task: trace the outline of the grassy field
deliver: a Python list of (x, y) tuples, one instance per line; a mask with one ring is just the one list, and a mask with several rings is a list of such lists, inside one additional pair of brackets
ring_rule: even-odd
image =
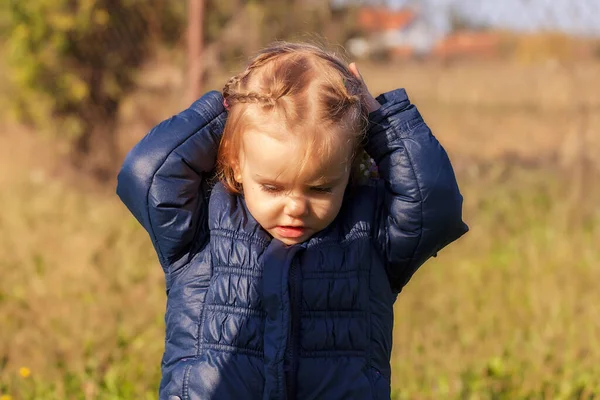
[[(397, 303), (392, 383), (395, 399), (600, 399), (600, 258), (599, 163), (591, 157), (600, 153), (600, 64), (589, 64), (566, 68), (554, 65), (459, 64), (447, 67), (431, 65), (363, 66), (363, 74), (375, 93), (404, 85), (452, 157), (465, 198), (465, 217), (472, 231), (425, 265), (402, 292)], [(162, 273), (146, 235), (113, 194), (113, 187), (99, 187), (80, 180), (61, 165), (61, 149), (16, 126), (4, 126), (0, 136), (0, 272), (0, 399), (156, 399), (163, 340), (164, 285)], [(122, 126), (124, 151), (154, 123), (182, 107), (178, 94), (182, 80), (169, 80), (149, 70), (154, 89), (144, 87), (124, 106)]]

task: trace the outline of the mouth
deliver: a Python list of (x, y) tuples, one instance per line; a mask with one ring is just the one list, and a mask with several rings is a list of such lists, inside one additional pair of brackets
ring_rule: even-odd
[(297, 238), (303, 236), (306, 232), (307, 228), (303, 226), (277, 226), (276, 225), (275, 230), (278, 234), (280, 236), (284, 238)]

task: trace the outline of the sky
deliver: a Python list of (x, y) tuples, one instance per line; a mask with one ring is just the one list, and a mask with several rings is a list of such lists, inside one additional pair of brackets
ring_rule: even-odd
[(449, 10), (453, 9), (461, 15), (477, 24), (482, 24), (494, 27), (507, 28), (522, 31), (556, 30), (577, 35), (600, 37), (600, 0), (382, 0), (388, 3), (391, 7), (398, 8), (410, 3), (421, 4), (429, 17), (433, 20), (440, 30), (445, 30), (449, 28), (448, 20)]

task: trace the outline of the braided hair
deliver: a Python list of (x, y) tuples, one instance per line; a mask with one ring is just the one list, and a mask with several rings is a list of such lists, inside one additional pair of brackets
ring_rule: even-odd
[(344, 134), (352, 144), (352, 162), (362, 157), (361, 148), (363, 141), (368, 112), (361, 100), (361, 83), (350, 71), (342, 59), (333, 53), (312, 44), (300, 43), (276, 42), (258, 53), (242, 72), (230, 78), (224, 86), (222, 92), (229, 114), (218, 155), (218, 171), (220, 179), (228, 190), (235, 193), (241, 193), (241, 185), (236, 182), (232, 166), (238, 157), (241, 140), (240, 136), (242, 128), (250, 113), (258, 113), (269, 118), (279, 117), (284, 123), (288, 132), (307, 132), (308, 153), (326, 157), (336, 150), (333, 135), (329, 133), (343, 128)]

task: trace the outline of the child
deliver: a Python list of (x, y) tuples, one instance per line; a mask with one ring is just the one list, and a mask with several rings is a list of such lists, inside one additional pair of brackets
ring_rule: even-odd
[[(241, 74), (230, 79), (222, 94), (210, 91), (188, 109), (156, 126), (128, 155), (119, 176), (117, 193), (149, 234), (166, 276), (167, 303), (165, 352), (163, 357), (160, 399), (390, 399), (393, 305), (399, 292), (420, 265), (468, 230), (461, 217), (462, 200), (449, 159), (402, 89), (372, 98), (353, 63), (348, 67), (335, 56), (313, 45), (278, 43), (262, 51)], [(360, 183), (356, 166), (363, 148), (377, 164), (380, 178)], [(213, 183), (215, 169), (220, 181)]]

